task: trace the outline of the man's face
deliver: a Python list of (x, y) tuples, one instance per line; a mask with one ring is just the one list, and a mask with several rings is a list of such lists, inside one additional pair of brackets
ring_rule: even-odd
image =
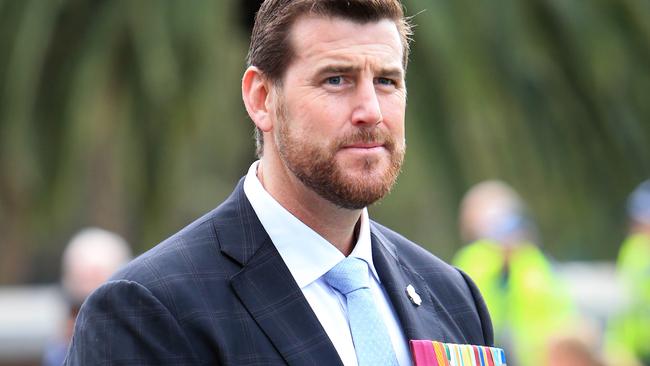
[(324, 198), (343, 208), (358, 209), (373, 203), (388, 193), (399, 173), (405, 151), (404, 126), (406, 95), (402, 62), (402, 45), (395, 23), (389, 20), (360, 24), (339, 18), (304, 17), (297, 20), (290, 31), (294, 57), (286, 71), (281, 86), (276, 88), (277, 97), (274, 131), (275, 143), (282, 162), (301, 182)]

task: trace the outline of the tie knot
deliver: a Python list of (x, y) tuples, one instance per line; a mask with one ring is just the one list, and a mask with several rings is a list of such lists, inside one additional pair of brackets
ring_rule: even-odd
[(347, 257), (336, 265), (329, 271), (325, 275), (325, 279), (328, 284), (340, 292), (344, 295), (361, 288), (368, 288), (368, 269), (366, 262), (360, 259), (353, 257)]

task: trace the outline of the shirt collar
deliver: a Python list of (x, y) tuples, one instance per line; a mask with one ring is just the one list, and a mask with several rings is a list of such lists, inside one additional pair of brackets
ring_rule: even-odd
[[(244, 191), (260, 221), (300, 288), (303, 288), (316, 280), (326, 273), (344, 258), (343, 254), (329, 242), (294, 216), (277, 202), (264, 188), (256, 175), (259, 159), (251, 165), (244, 181)], [(363, 208), (361, 215), (358, 240), (350, 255), (363, 260), (367, 263), (375, 279), (380, 283), (379, 278), (373, 264), (369, 220), (367, 209)]]

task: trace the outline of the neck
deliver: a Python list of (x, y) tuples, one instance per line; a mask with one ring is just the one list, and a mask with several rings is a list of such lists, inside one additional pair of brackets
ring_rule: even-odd
[(257, 176), (266, 191), (281, 205), (302, 222), (320, 235), (333, 245), (346, 256), (350, 254), (356, 242), (360, 217), (362, 210), (352, 210), (339, 207), (326, 200), (307, 187), (282, 164), (273, 164), (274, 160), (262, 158), (257, 168)]

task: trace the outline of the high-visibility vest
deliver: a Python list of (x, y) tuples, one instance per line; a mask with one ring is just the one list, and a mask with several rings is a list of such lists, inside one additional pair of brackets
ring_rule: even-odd
[(614, 354), (622, 352), (627, 352), (650, 366), (650, 236), (642, 234), (635, 234), (628, 237), (622, 244), (617, 262), (617, 269), (620, 281), (624, 284), (630, 297), (628, 305), (620, 314), (610, 321), (606, 337), (608, 351)]
[(529, 243), (524, 243), (512, 248), (510, 253), (507, 280), (504, 274), (505, 263), (504, 246), (488, 240), (479, 240), (461, 249), (452, 262), (470, 275), (480, 289), (489, 309), (495, 332), (495, 342), (497, 346), (506, 346), (508, 352), (515, 353), (508, 359), (516, 359), (518, 364), (525, 366), (536, 366), (541, 364), (549, 337), (565, 327), (568, 321), (574, 320), (575, 309), (572, 301), (563, 283), (556, 277), (548, 260), (537, 246)]

